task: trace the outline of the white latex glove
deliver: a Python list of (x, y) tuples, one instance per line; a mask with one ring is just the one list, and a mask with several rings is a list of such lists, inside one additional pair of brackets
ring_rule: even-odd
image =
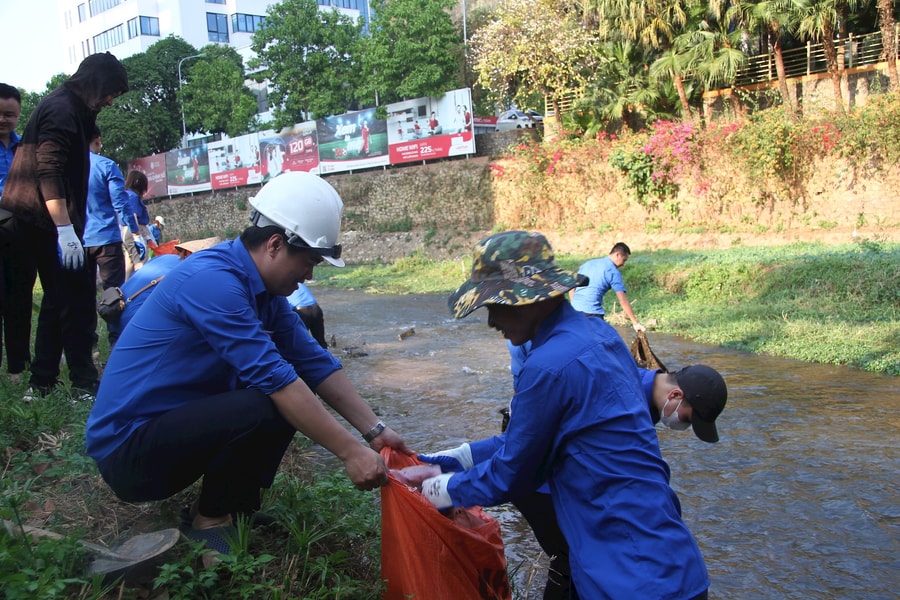
[(57, 226), (58, 236), (58, 249), (60, 261), (63, 268), (70, 270), (76, 270), (82, 268), (84, 261), (84, 251), (83, 246), (76, 233), (72, 224)]
[(142, 238), (139, 234), (133, 234), (133, 240), (134, 246), (138, 253), (139, 257), (142, 261), (146, 259), (146, 247)]
[(418, 454), (417, 457), (422, 462), (440, 465), (444, 472), (458, 472), (470, 469), (474, 464), (471, 449), (469, 443), (465, 443), (455, 448), (430, 454)]
[(422, 492), (429, 501), (439, 510), (449, 509), (454, 506), (447, 489), (449, 480), (453, 475), (449, 473), (426, 479), (422, 483)]
[(635, 323), (634, 325), (633, 323), (633, 329), (637, 332), (645, 332), (646, 328), (643, 324), (639, 323)]

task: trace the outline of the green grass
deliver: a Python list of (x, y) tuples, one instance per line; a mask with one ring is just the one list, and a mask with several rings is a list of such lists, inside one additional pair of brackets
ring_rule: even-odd
[[(737, 247), (724, 250), (664, 250), (633, 255), (622, 271), (632, 306), (641, 321), (657, 320), (656, 331), (684, 336), (699, 342), (802, 360), (847, 366), (900, 376), (900, 245), (867, 240), (851, 245), (798, 244), (766, 248)], [(467, 261), (435, 261), (417, 254), (388, 265), (365, 265), (330, 271), (318, 282), (322, 285), (365, 290), (372, 293), (399, 294), (423, 293), (448, 294), (466, 279), (470, 265)], [(557, 263), (574, 271), (590, 256), (559, 255)], [(616, 313), (613, 294), (607, 294), (607, 313)]]

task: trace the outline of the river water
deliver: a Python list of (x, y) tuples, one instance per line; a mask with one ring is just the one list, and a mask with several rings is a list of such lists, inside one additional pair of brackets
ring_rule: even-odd
[[(711, 579), (710, 597), (720, 599), (833, 598), (900, 599), (900, 379), (845, 368), (806, 363), (700, 345), (678, 337), (650, 333), (653, 349), (670, 370), (698, 362), (714, 366), (724, 375), (729, 387), (729, 404), (719, 420), (720, 443), (704, 444), (690, 433), (658, 429), (662, 453), (672, 469), (672, 485), (681, 499), (684, 518), (702, 548)], [(312, 287), (326, 317), (326, 332), (352, 381), (386, 423), (402, 434), (413, 451), (437, 451), (499, 432), (499, 409), (507, 404), (512, 390), (505, 340), (486, 324), (486, 311), (482, 309), (459, 321), (450, 318), (445, 297), (386, 295)], [(547, 563), (525, 522), (511, 506), (488, 509), (501, 523), (516, 596), (519, 600), (540, 598)], [(629, 343), (631, 331), (619, 330)], [(401, 340), (400, 333), (415, 331)]]

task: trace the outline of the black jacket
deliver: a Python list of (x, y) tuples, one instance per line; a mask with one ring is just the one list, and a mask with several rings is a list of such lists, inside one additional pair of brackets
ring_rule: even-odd
[(110, 53), (90, 55), (80, 65), (76, 73), (42, 100), (34, 110), (26, 126), (8, 175), (3, 193), (2, 207), (13, 212), (16, 217), (39, 228), (55, 232), (55, 226), (45, 205), (46, 199), (65, 198), (70, 219), (79, 237), (83, 236), (88, 180), (90, 169), (89, 144), (95, 125), (96, 117), (108, 96), (124, 93), (128, 88), (127, 74), (121, 63)]

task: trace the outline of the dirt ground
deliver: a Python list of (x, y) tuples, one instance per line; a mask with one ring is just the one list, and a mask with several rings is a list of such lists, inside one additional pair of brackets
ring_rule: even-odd
[[(759, 234), (754, 232), (710, 233), (634, 232), (612, 231), (601, 234), (594, 232), (580, 232), (543, 231), (557, 253), (568, 254), (604, 255), (615, 242), (624, 241), (635, 252), (665, 249), (721, 249), (738, 246), (779, 246), (802, 242), (815, 242), (831, 245), (845, 244), (866, 239), (881, 242), (900, 242), (900, 231), (886, 229), (859, 231), (836, 229), (791, 230), (780, 233)], [(344, 256), (349, 264), (388, 262), (422, 251), (430, 257), (438, 259), (468, 257), (474, 243), (492, 233), (488, 231), (440, 232), (431, 234), (423, 229), (408, 232), (388, 233), (373, 233), (358, 231), (347, 231), (343, 233)]]

